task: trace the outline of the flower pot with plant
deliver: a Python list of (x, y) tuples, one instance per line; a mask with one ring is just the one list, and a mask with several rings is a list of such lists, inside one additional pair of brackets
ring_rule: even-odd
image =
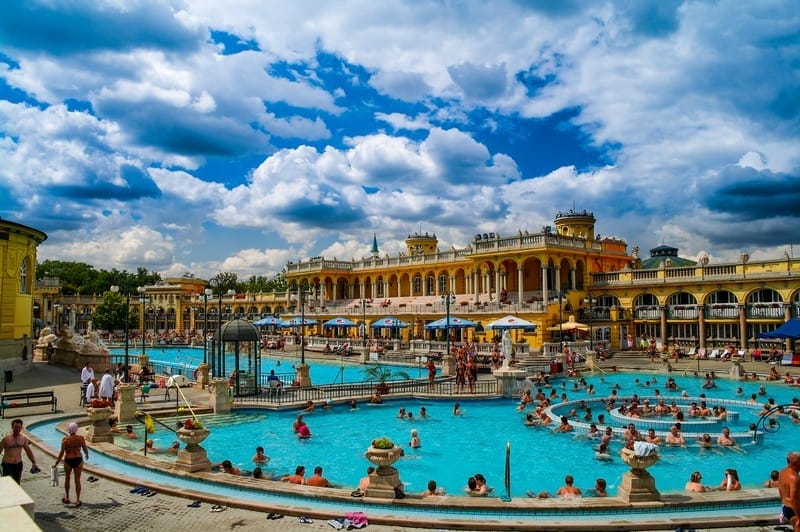
[(370, 364), (361, 371), (363, 373), (368, 381), (376, 381), (376, 392), (382, 395), (388, 394), (389, 390), (388, 380), (411, 379), (410, 375), (406, 372), (401, 370), (395, 370), (389, 367), (379, 364)]

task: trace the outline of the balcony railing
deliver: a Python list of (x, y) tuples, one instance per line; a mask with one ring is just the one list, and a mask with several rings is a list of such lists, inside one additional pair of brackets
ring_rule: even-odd
[(711, 319), (734, 319), (739, 317), (738, 304), (713, 304), (705, 306), (705, 317)]

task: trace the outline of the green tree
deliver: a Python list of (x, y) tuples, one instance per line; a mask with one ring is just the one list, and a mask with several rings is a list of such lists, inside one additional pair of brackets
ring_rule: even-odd
[(215, 277), (215, 278), (219, 284), (215, 289), (214, 287), (214, 293), (217, 294), (221, 291), (224, 293), (231, 289), (236, 290), (239, 285), (238, 276), (236, 273), (228, 272), (219, 272)]
[(107, 270), (95, 270), (93, 266), (78, 262), (56, 261), (48, 260), (37, 265), (36, 276), (37, 280), (47, 277), (52, 278), (59, 278), (62, 294), (70, 295), (77, 294), (104, 294), (111, 286), (116, 285), (122, 287), (129, 286), (131, 291), (135, 294), (136, 287), (155, 284), (161, 281), (161, 275), (155, 272), (149, 272), (146, 268), (139, 267), (134, 275), (126, 270), (121, 272), (117, 269)]
[[(126, 302), (127, 298), (121, 292), (115, 293), (109, 290), (104, 294), (102, 302), (96, 307), (92, 317), (93, 322), (97, 329), (112, 331), (119, 331), (125, 329)], [(129, 330), (136, 327), (135, 319), (136, 315), (129, 312), (128, 321), (128, 326)]]

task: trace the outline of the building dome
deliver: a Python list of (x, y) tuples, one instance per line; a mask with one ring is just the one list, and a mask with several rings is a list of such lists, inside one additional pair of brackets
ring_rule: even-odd
[(670, 246), (663, 245), (650, 249), (650, 258), (643, 260), (640, 267), (642, 269), (657, 269), (663, 267), (669, 268), (694, 266), (698, 263), (694, 260), (683, 258), (678, 256), (678, 249)]
[(232, 342), (259, 341), (260, 338), (256, 327), (246, 320), (242, 319), (235, 319), (222, 325), (221, 330), (221, 337), (224, 342)]

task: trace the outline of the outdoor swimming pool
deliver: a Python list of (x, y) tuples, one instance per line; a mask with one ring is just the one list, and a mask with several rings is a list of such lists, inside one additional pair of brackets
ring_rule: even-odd
[[(434, 479), (452, 495), (461, 495), (468, 476), (482, 472), (497, 492), (502, 492), (506, 442), (511, 442), (511, 487), (513, 497), (524, 497), (526, 490), (554, 492), (563, 482), (564, 474), (573, 474), (576, 485), (585, 490), (591, 488), (598, 477), (606, 478), (610, 493), (615, 493), (624, 472), (629, 469), (619, 459), (620, 440), (612, 442), (612, 462), (602, 462), (595, 459), (596, 441), (584, 440), (582, 430), (571, 434), (557, 434), (546, 428), (527, 427), (523, 423), (524, 414), (516, 411), (516, 402), (509, 399), (470, 401), (461, 399), (462, 416), (452, 416), (453, 401), (390, 399), (380, 406), (361, 404), (354, 412), (344, 405), (337, 405), (329, 411), (319, 409), (305, 416), (313, 437), (300, 442), (291, 431), (297, 412), (267, 412), (255, 410), (239, 410), (227, 416), (202, 416), (212, 433), (203, 445), (213, 463), (227, 458), (242, 469), (253, 469), (251, 461), (256, 446), (262, 445), (271, 459), (266, 471), (279, 476), (293, 471), (296, 465), (305, 465), (309, 473), (319, 464), (333, 483), (354, 488), (369, 464), (363, 455), (371, 440), (385, 435), (406, 449), (406, 456), (396, 464), (408, 492), (421, 492), (429, 479)], [(793, 424), (787, 415), (780, 418), (782, 429), (765, 436), (763, 443), (753, 444), (746, 440), (739, 449), (722, 448), (702, 449), (691, 441), (688, 448), (661, 448), (661, 461), (650, 469), (661, 492), (681, 491), (692, 471), (700, 470), (706, 484), (718, 485), (726, 468), (737, 468), (744, 488), (761, 487), (771, 470), (783, 468), (787, 451), (795, 447), (799, 425)], [(672, 393), (664, 389), (665, 375), (657, 375), (657, 384), (634, 386), (635, 377), (643, 383), (654, 378), (652, 374), (620, 374), (586, 379), (597, 391), (594, 398), (607, 397), (616, 384), (620, 385), (619, 395), (652, 395), (657, 388), (668, 400), (679, 399), (682, 390), (695, 397), (705, 392), (712, 407), (715, 398), (744, 400), (766, 383), (736, 382), (719, 379), (716, 390), (702, 390), (702, 380), (673, 372), (680, 390)], [(771, 384), (768, 396), (760, 397), (760, 404), (772, 396), (778, 404), (789, 403), (800, 390), (781, 384)], [(759, 406), (737, 408), (739, 421), (729, 423), (733, 432), (746, 432), (749, 424), (756, 421)], [(429, 411), (430, 419), (401, 420), (396, 417), (399, 408), (404, 407), (416, 416), (423, 405)], [(587, 392), (571, 390), (573, 381), (566, 381), (564, 390), (556, 383), (557, 394), (566, 393), (569, 400), (589, 399)], [(157, 447), (167, 447), (174, 437), (160, 426), (153, 436)], [(418, 449), (408, 449), (411, 428), (418, 430), (423, 445)], [(736, 389), (743, 387), (743, 397), (737, 396)]]
[[(315, 385), (356, 382), (364, 381), (363, 366), (357, 365), (358, 357), (354, 356), (341, 359), (332, 356), (330, 360), (305, 359), (311, 368), (310, 373), (312, 381)], [(147, 348), (146, 353), (152, 363), (167, 370), (171, 373), (190, 376), (203, 359), (203, 347), (180, 346), (182, 347), (157, 347)], [(300, 363), (300, 352), (261, 351), (261, 374), (266, 376), (273, 368), (277, 374), (294, 372), (293, 366)], [(402, 367), (412, 378), (422, 378), (427, 376), (427, 371), (421, 366), (416, 367)], [(228, 353), (226, 357), (226, 370), (229, 374), (235, 367), (235, 355)], [(109, 350), (113, 357), (113, 362), (122, 362), (123, 349), (114, 348)], [(246, 368), (246, 355), (240, 355), (242, 369)], [(139, 355), (139, 352), (130, 351), (130, 355)]]

